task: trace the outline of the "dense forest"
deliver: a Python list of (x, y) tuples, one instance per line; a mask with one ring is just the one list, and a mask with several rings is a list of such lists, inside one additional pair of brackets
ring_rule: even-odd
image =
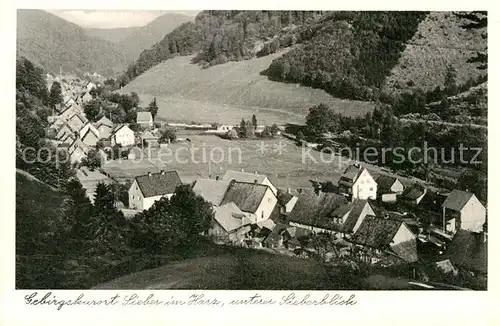
[(413, 36), (419, 23), (425, 16), (426, 12), (334, 12), (326, 15), (317, 23), (310, 25), (306, 35), (302, 36), (304, 43), (279, 58), (274, 60), (267, 72), (270, 79), (278, 81), (300, 83), (304, 85), (323, 89), (336, 97), (363, 100), (372, 100), (377, 98), (379, 89), (390, 70), (396, 63), (407, 40)]
[(143, 52), (135, 64), (131, 65), (120, 81), (122, 85), (162, 61), (177, 55), (197, 54), (193, 61), (207, 67), (232, 61), (237, 61), (270, 54), (282, 48), (297, 45), (290, 51), (274, 61), (265, 73), (272, 80), (297, 83), (325, 90), (332, 95), (343, 98), (371, 100), (377, 97), (380, 87), (390, 70), (396, 63), (407, 40), (413, 36), (420, 21), (426, 16), (426, 12), (332, 12), (292, 11), (205, 11), (198, 15), (195, 22), (183, 24), (150, 49)]
[(270, 44), (275, 44), (275, 38), (282, 34), (286, 35), (287, 41), (280, 46), (291, 45), (298, 41), (294, 35), (304, 28), (304, 24), (320, 16), (321, 12), (307, 11), (202, 11), (196, 18), (194, 23), (190, 22), (183, 24), (167, 35), (163, 40), (156, 44), (150, 49), (143, 51), (136, 63), (130, 66), (120, 80), (122, 86), (148, 69), (163, 61), (178, 55), (198, 54), (193, 61), (206, 67), (231, 61), (237, 61), (251, 58), (264, 53)]

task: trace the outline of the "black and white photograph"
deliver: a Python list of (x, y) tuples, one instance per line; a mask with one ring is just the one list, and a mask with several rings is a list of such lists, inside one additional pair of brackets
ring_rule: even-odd
[(335, 10), (327, 10), (222, 10), (20, 9), (16, 10), (15, 123), (15, 289), (20, 290), (43, 290), (264, 290), (309, 291), (487, 291), (488, 282), (488, 11), (359, 11)]

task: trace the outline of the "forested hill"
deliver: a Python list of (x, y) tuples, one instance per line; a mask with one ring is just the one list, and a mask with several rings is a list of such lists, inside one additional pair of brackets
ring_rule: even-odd
[(17, 10), (17, 57), (23, 57), (40, 66), (47, 72), (58, 73), (61, 66), (66, 72), (97, 72), (103, 74), (112, 75), (125, 69), (127, 63), (124, 48), (118, 45), (105, 40), (87, 35), (83, 28), (56, 16), (43, 10)]
[[(417, 76), (426, 76), (436, 69), (442, 73), (451, 64), (459, 70), (473, 51), (485, 48), (486, 36), (467, 26), (472, 14), (449, 13), (445, 15), (430, 14), (426, 12), (369, 12), (273, 11), (203, 11), (196, 17), (195, 22), (183, 24), (151, 48), (143, 51), (136, 63), (130, 66), (119, 82), (123, 85), (157, 64), (178, 55), (196, 55), (192, 62), (207, 67), (232, 61), (239, 61), (276, 52), (281, 48), (293, 46), (292, 50), (274, 60), (264, 73), (273, 81), (291, 82), (322, 89), (337, 97), (361, 100), (375, 100), (379, 98), (389, 75), (393, 86), (397, 76), (405, 72)], [(444, 46), (450, 55), (442, 57), (438, 48), (429, 51), (431, 58), (425, 58), (433, 64), (426, 67), (416, 60), (409, 61), (405, 59), (408, 55), (405, 51), (409, 44), (414, 44), (418, 36), (418, 44), (423, 44), (429, 48)], [(460, 44), (462, 41), (472, 47), (466, 54), (454, 55), (452, 51), (463, 52), (462, 48), (453, 49), (452, 44)], [(415, 84), (405, 78), (403, 83), (396, 84), (399, 92), (405, 89), (413, 90)], [(429, 30), (439, 32), (437, 44), (435, 33), (430, 34)], [(465, 68), (475, 69), (474, 65)]]
[(134, 62), (139, 56), (142, 51), (150, 47), (164, 38), (165, 35), (171, 32), (177, 27), (185, 22), (192, 21), (193, 17), (175, 13), (166, 13), (144, 26), (137, 27), (137, 26), (125, 28), (102, 29), (94, 28), (89, 28), (85, 29), (86, 33), (89, 35), (101, 38), (112, 42), (118, 44), (126, 50), (127, 63)]

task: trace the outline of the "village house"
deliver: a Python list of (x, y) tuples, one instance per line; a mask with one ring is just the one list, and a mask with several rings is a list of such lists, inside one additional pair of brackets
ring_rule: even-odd
[(76, 131), (80, 131), (83, 127), (88, 121), (86, 118), (78, 113), (77, 113), (73, 115), (68, 119), (68, 123), (72, 129)]
[(143, 128), (148, 128), (148, 129), (152, 128), (154, 123), (153, 118), (150, 112), (144, 111), (140, 111), (142, 112), (137, 112), (137, 117), (136, 122)]
[(366, 168), (362, 168), (359, 164), (351, 165), (345, 170), (338, 183), (339, 193), (349, 197), (353, 200), (356, 199), (376, 199), (377, 193), (377, 184)]
[(67, 105), (63, 111), (59, 114), (59, 118), (63, 120), (68, 121), (73, 115), (77, 114), (81, 114), (80, 110), (77, 108), (80, 108), (76, 105)]
[(92, 95), (88, 92), (86, 92), (80, 96), (81, 99), (80, 104), (83, 104), (92, 100), (93, 99)]
[(238, 207), (235, 203), (230, 202), (221, 206), (214, 207), (214, 217), (212, 225), (208, 231), (208, 236), (212, 238), (217, 243), (222, 243), (234, 245), (239, 245), (247, 238), (247, 234), (250, 233), (252, 220), (243, 212)]
[(149, 209), (153, 205), (155, 201), (159, 200), (164, 197), (169, 198), (174, 194), (176, 188), (182, 184), (178, 174), (176, 171), (162, 171), (158, 173), (149, 173), (145, 175), (136, 176), (128, 192), (129, 196), (129, 208), (141, 211)]
[(80, 138), (82, 139), (86, 133), (90, 130), (92, 130), (92, 131), (98, 138), (99, 139), (101, 138), (100, 135), (99, 131), (92, 122), (88, 122), (80, 129), (79, 134)]
[(339, 207), (348, 205), (349, 201), (342, 195), (331, 193), (320, 192), (316, 194), (314, 191), (308, 190), (304, 190), (299, 195), (295, 206), (289, 215), (288, 219), (290, 226), (295, 226), (307, 229), (317, 233), (328, 233), (333, 234), (338, 233), (338, 227), (334, 225), (334, 220), (331, 214)]
[(275, 196), (277, 195), (277, 189), (265, 175), (258, 174), (257, 172), (253, 173), (249, 173), (242, 171), (238, 171), (228, 170), (221, 179), (226, 180), (235, 180), (241, 182), (251, 183), (255, 183), (269, 186)]
[(125, 124), (117, 126), (116, 126), (111, 133), (111, 146), (120, 145), (124, 147), (129, 146), (133, 146), (135, 143), (135, 136), (134, 132), (126, 125)]
[(78, 133), (78, 131), (71, 128), (71, 126), (66, 122), (57, 130), (56, 139), (59, 140), (65, 139), (67, 135), (77, 135)]
[(204, 198), (205, 201), (209, 202), (213, 205), (216, 206), (220, 205), (229, 186), (231, 180), (225, 180), (203, 179), (197, 179), (194, 184), (193, 188), (193, 192), (198, 195)]
[(401, 200), (406, 203), (415, 206), (419, 204), (424, 197), (427, 192), (427, 190), (423, 185), (416, 183), (413, 184), (408, 186), (403, 192), (401, 196)]
[(278, 197), (277, 195), (279, 206), (280, 204), (280, 214), (283, 215), (288, 215), (293, 209), (299, 197), (292, 194), (289, 188), (286, 192), (280, 191), (278, 191)]
[(254, 224), (264, 220), (268, 219), (273, 211), (277, 203), (277, 199), (273, 192), (269, 186), (256, 183), (250, 183), (234, 181), (231, 181), (225, 193), (220, 205), (223, 205), (232, 202), (251, 219)]
[(81, 138), (82, 142), (86, 144), (88, 146), (94, 147), (96, 146), (99, 139), (99, 136), (97, 130), (93, 127), (91, 128), (87, 128), (87, 130), (85, 133)]
[(72, 164), (75, 163), (80, 163), (83, 159), (87, 157), (89, 151), (89, 147), (79, 139), (75, 139), (67, 148), (67, 152), (70, 156), (70, 160)]
[(367, 215), (374, 216), (375, 214), (373, 208), (367, 200), (356, 199), (348, 204), (341, 205), (330, 214), (333, 219), (333, 229), (341, 233), (341, 236), (348, 237), (356, 232), (359, 228), (364, 219)]
[(87, 84), (86, 82), (85, 89), (88, 93), (89, 92), (93, 89), (97, 88), (97, 85), (94, 83), (90, 81)]
[(375, 256), (383, 253), (400, 258), (404, 261), (409, 263), (418, 261), (417, 245), (416, 236), (408, 227), (404, 221), (372, 216), (366, 216), (356, 233), (351, 237), (350, 241), (356, 244), (374, 250)]
[(159, 137), (155, 136), (150, 130), (143, 132), (141, 135), (141, 140), (145, 146), (146, 145), (148, 147), (159, 147)]
[(107, 118), (107, 117), (104, 116), (95, 123), (95, 126), (101, 139), (106, 139), (110, 137), (114, 125), (112, 121)]
[(403, 185), (398, 178), (391, 176), (385, 175), (381, 175), (376, 179), (377, 187), (378, 197), (381, 201), (386, 202), (394, 202), (397, 200), (397, 196), (402, 194), (404, 190), (404, 186)]
[(477, 198), (475, 195), (469, 192), (458, 190), (453, 190), (447, 197), (442, 206), (443, 209), (442, 214), (442, 218), (445, 223), (445, 227), (444, 230), (453, 233), (460, 229), (475, 232), (481, 232), (484, 224), (486, 221), (486, 209), (483, 205)]

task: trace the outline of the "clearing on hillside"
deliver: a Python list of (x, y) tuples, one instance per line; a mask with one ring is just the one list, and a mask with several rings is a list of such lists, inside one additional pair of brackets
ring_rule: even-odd
[(263, 124), (281, 123), (303, 123), (310, 107), (324, 102), (337, 112), (350, 116), (363, 115), (374, 108), (374, 103), (367, 102), (336, 99), (322, 90), (291, 84), (270, 81), (266, 76), (259, 74), (268, 68), (272, 61), (288, 50), (266, 56), (238, 62), (231, 62), (205, 69), (198, 65), (191, 63), (193, 56), (180, 56), (166, 61), (152, 68), (136, 78), (124, 87), (120, 92), (127, 93), (134, 92), (138, 93), (142, 101), (141, 105), (146, 106), (152, 98), (156, 97), (159, 108), (158, 117), (172, 121), (177, 121), (236, 124), (240, 122), (242, 118), (249, 119), (254, 112)]
[(384, 89), (391, 93), (398, 93), (405, 90), (420, 89), (426, 91), (433, 90), (436, 86), (443, 87), (448, 64), (457, 69), (457, 84), (463, 84), (470, 78), (474, 79), (483, 74), (487, 74), (486, 70), (477, 70), (479, 64), (466, 62), (478, 51), (486, 51), (487, 39), (481, 38), (482, 29), (472, 29), (466, 30), (461, 27), (468, 21), (458, 17), (452, 12), (431, 12), (420, 24), (416, 33), (406, 46), (396, 66), (392, 69), (391, 74), (387, 77)]

